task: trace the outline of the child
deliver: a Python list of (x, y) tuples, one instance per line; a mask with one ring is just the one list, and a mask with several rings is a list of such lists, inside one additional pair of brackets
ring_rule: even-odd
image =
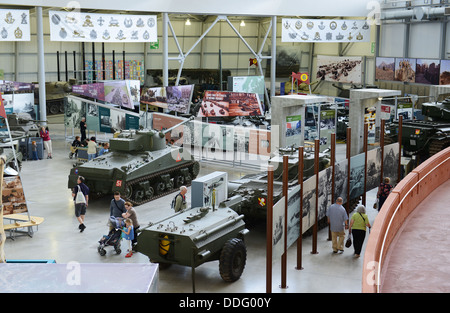
[(133, 224), (131, 219), (127, 218), (125, 221), (125, 225), (127, 226), (122, 229), (123, 235), (123, 239), (124, 239), (128, 241), (128, 252), (125, 257), (128, 258), (132, 256), (132, 241), (134, 238)]
[(80, 136), (76, 136), (74, 141), (72, 143), (72, 148), (73, 146), (72, 152), (72, 156), (73, 154), (76, 158), (77, 156), (78, 150), (77, 148), (81, 146), (82, 146), (82, 144), (80, 140)]
[(39, 160), (38, 156), (37, 147), (36, 141), (32, 141), (32, 150), (33, 160)]

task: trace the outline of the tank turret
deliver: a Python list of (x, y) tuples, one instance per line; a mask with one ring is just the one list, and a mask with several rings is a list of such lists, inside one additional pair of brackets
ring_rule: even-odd
[(189, 185), (199, 172), (199, 164), (188, 151), (183, 151), (183, 148), (166, 144), (165, 133), (169, 132), (174, 128), (192, 120), (188, 119), (164, 131), (159, 131), (147, 129), (122, 131), (116, 138), (110, 139), (110, 152), (71, 169), (68, 181), (68, 187), (73, 188), (76, 184), (78, 176), (83, 176), (92, 194), (98, 194), (103, 195), (112, 193), (117, 191), (121, 193), (122, 197), (136, 205), (141, 204), (174, 191), (182, 185)]

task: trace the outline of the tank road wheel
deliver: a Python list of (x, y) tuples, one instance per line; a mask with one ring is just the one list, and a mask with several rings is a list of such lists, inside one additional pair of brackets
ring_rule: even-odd
[(128, 199), (131, 199), (133, 195), (133, 190), (132, 186), (127, 184), (125, 188), (125, 192), (124, 197)]
[(219, 267), (220, 274), (223, 280), (227, 282), (233, 282), (239, 279), (243, 272), (245, 266), (247, 253), (245, 244), (243, 240), (236, 238), (232, 238), (226, 242), (220, 254)]
[(144, 199), (145, 195), (145, 191), (143, 190), (136, 190), (135, 194), (134, 195), (134, 199), (136, 202), (140, 202)]
[(184, 178), (185, 182), (186, 186), (187, 185), (191, 184), (192, 180), (191, 174), (186, 174)]
[(156, 194), (158, 195), (164, 192), (166, 186), (164, 182), (160, 181), (156, 183), (155, 188)]
[(50, 103), (50, 109), (49, 109), (51, 114), (58, 114), (60, 111), (59, 106), (60, 105), (56, 103), (52, 103), (51, 105)]
[(151, 186), (149, 186), (145, 192), (146, 197), (150, 199), (154, 196), (154, 188)]
[(195, 179), (199, 173), (200, 169), (200, 165), (198, 161), (196, 161), (192, 164), (191, 169), (192, 177)]
[(181, 187), (184, 183), (184, 176), (182, 175), (176, 175), (174, 179), (174, 184), (176, 188)]

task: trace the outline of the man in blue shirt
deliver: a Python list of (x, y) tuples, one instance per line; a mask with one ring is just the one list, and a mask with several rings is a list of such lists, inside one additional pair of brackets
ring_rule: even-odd
[(343, 200), (341, 197), (338, 197), (335, 204), (331, 205), (327, 211), (328, 223), (330, 225), (330, 229), (332, 237), (332, 245), (333, 253), (337, 253), (339, 251), (342, 253), (344, 249), (345, 229), (348, 229), (348, 215), (344, 207), (342, 206)]

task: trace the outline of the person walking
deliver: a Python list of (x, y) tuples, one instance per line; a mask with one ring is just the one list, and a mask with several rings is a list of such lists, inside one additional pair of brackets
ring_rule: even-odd
[(44, 139), (43, 140), (44, 146), (47, 151), (47, 159), (52, 159), (52, 142), (49, 134), (49, 130), (48, 127), (46, 127), (42, 126), (40, 132), (40, 137)]
[(343, 252), (344, 250), (345, 229), (348, 229), (348, 215), (344, 207), (342, 206), (343, 200), (340, 196), (336, 200), (335, 204), (332, 204), (328, 209), (326, 214), (332, 237), (332, 245), (333, 253)]
[(349, 232), (351, 232), (353, 237), (354, 256), (359, 257), (361, 253), (362, 248), (366, 234), (366, 227), (371, 228), (368, 217), (366, 213), (365, 207), (363, 205), (359, 205), (356, 210), (356, 211), (352, 216), (350, 220)]
[(87, 139), (86, 134), (87, 125), (86, 122), (86, 118), (84, 117), (83, 116), (80, 122), (80, 126), (81, 142), (82, 142)]
[(88, 204), (89, 196), (89, 187), (84, 184), (85, 180), (83, 176), (79, 176), (77, 180), (77, 186), (73, 189), (72, 194), (73, 199), (75, 204), (75, 215), (79, 223), (79, 229), (82, 233), (86, 227), (84, 224), (84, 220)]
[(378, 189), (377, 195), (378, 201), (378, 212), (381, 209), (385, 201), (389, 195), (393, 187), (390, 183), (390, 179), (389, 177), (385, 177), (383, 183), (381, 183)]

